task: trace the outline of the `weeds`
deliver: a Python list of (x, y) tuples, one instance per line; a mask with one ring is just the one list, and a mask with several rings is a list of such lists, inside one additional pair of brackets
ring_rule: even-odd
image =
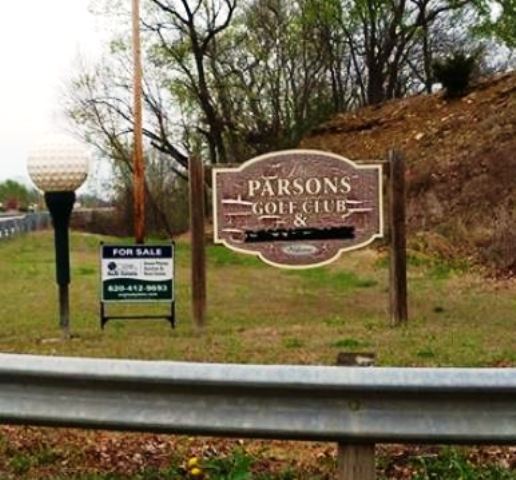
[(343, 338), (345, 339), (340, 339), (332, 343), (331, 346), (336, 348), (349, 349), (354, 349), (366, 347), (370, 346), (369, 342), (364, 342), (366, 341), (359, 340), (352, 338)]
[(33, 462), (31, 457), (25, 454), (19, 453), (15, 453), (11, 458), (9, 462), (9, 466), (14, 473), (19, 476), (25, 474), (29, 471), (31, 467)]
[(227, 248), (220, 246), (214, 246), (216, 245), (208, 247), (208, 258), (211, 263), (216, 266), (235, 266), (258, 267), (264, 266), (263, 264), (258, 258), (252, 255), (237, 253)]
[(456, 449), (449, 448), (442, 451), (439, 455), (429, 456), (418, 456), (412, 462), (416, 470), (412, 480), (439, 480), (443, 479), (450, 480), (512, 480), (516, 479), (516, 472), (512, 472), (497, 465), (491, 464), (475, 465), (462, 453)]
[(292, 349), (302, 348), (304, 346), (304, 342), (301, 340), (297, 338), (287, 338), (283, 340), (283, 344), (285, 348)]
[(316, 269), (298, 270), (295, 271), (287, 272), (287, 274), (297, 276), (304, 280), (310, 287), (330, 288), (339, 291), (373, 287), (379, 283), (375, 280), (370, 278), (361, 277), (352, 272), (346, 271), (339, 271), (335, 272), (327, 268), (320, 268)]

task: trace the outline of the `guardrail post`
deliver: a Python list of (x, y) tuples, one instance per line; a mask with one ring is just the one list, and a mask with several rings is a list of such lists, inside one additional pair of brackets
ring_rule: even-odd
[[(336, 480), (374, 480), (376, 476), (375, 465), (375, 443), (352, 444), (339, 442), (337, 449), (337, 471)], [(374, 366), (375, 355), (371, 353), (348, 353), (340, 352), (336, 361), (338, 366)]]
[(375, 444), (351, 445), (347, 445), (339, 444), (337, 460), (337, 480), (375, 480)]

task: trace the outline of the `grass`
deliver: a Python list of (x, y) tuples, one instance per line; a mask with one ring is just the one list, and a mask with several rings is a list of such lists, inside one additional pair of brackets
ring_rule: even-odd
[[(298, 271), (282, 270), (267, 266), (252, 256), (237, 254), (217, 245), (207, 248), (208, 280), (208, 326), (203, 335), (198, 335), (192, 326), (190, 303), (189, 245), (183, 241), (177, 243), (177, 330), (172, 330), (165, 321), (111, 321), (103, 333), (99, 327), (98, 311), (99, 293), (98, 252), (99, 242), (107, 239), (91, 235), (73, 234), (71, 240), (72, 253), (71, 322), (74, 339), (68, 343), (59, 341), (52, 238), (48, 231), (0, 243), (0, 277), (2, 281), (0, 292), (0, 352), (203, 361), (333, 364), (339, 351), (367, 349), (376, 352), (379, 365), (460, 366), (511, 364), (516, 363), (516, 350), (509, 332), (513, 327), (516, 288), (512, 284), (498, 285), (467, 272), (452, 270), (435, 262), (421, 261), (409, 266), (409, 324), (401, 329), (388, 326), (388, 272), (385, 254), (364, 250), (345, 255), (338, 261), (327, 267)], [(109, 313), (164, 313), (165, 306), (120, 306), (109, 306)]]
[(331, 346), (342, 349), (347, 350), (353, 350), (361, 348), (370, 347), (370, 343), (352, 338), (345, 338), (337, 340)]
[(492, 463), (474, 464), (464, 453), (457, 449), (452, 449), (448, 448), (443, 450), (439, 455), (425, 456), (419, 456), (412, 462), (415, 468), (413, 480), (438, 480), (442, 479), (453, 480), (509, 480), (516, 479), (516, 472), (508, 470), (497, 464)]
[(288, 271), (292, 275), (296, 275), (303, 279), (304, 283), (309, 287), (318, 289), (323, 288), (342, 291), (347, 290), (353, 290), (363, 288), (373, 287), (377, 285), (378, 281), (374, 279), (361, 277), (354, 273), (349, 271), (333, 271), (327, 268), (316, 268), (312, 269)]
[[(48, 231), (0, 242), (0, 352), (9, 353), (253, 363), (334, 364), (340, 351), (370, 351), (375, 353), (378, 365), (409, 366), (487, 366), (516, 364), (516, 348), (513, 336), (516, 301), (516, 284), (489, 281), (464, 268), (421, 257), (409, 261), (409, 324), (393, 329), (388, 322), (388, 263), (385, 253), (367, 249), (344, 255), (332, 265), (316, 269), (297, 271), (275, 269), (250, 256), (238, 254), (219, 246), (209, 246), (207, 250), (208, 280), (208, 326), (201, 336), (192, 326), (190, 303), (190, 248), (187, 242), (179, 241), (176, 248), (177, 298), (177, 327), (174, 331), (165, 321), (111, 321), (102, 332), (99, 326), (99, 242), (115, 240), (99, 236), (74, 233), (71, 238), (72, 283), (71, 288), (71, 324), (74, 338), (67, 342), (61, 341), (57, 318), (57, 295), (54, 279), (53, 238)], [(264, 467), (257, 456), (241, 458), (234, 452), (209, 458), (204, 467), (212, 480), (276, 480), (329, 478), (321, 474), (328, 466), (302, 474), (288, 462), (277, 468)], [(472, 463), (459, 452), (450, 450), (436, 456), (418, 457), (410, 466), (417, 480), (430, 480), (435, 478), (503, 480), (516, 478), (512, 473), (494, 466), (481, 467)], [(7, 447), (0, 430), (0, 478), (34, 478), (35, 473), (60, 466), (66, 454), (54, 445), (22, 448)], [(187, 478), (187, 473), (171, 460), (169, 467), (144, 468), (128, 476), (121, 476), (115, 471), (98, 470), (63, 474), (62, 480), (114, 480), (129, 478), (142, 480)], [(156, 313), (165, 311), (163, 306), (120, 306), (109, 306), (111, 313)], [(76, 464), (82, 463), (82, 453), (72, 455)]]

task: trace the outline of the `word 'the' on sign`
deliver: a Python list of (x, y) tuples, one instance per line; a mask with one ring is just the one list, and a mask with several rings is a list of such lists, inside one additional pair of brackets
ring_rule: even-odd
[(250, 160), (236, 168), (213, 168), (214, 241), (236, 251), (256, 255), (271, 265), (287, 268), (307, 268), (329, 263), (337, 258), (342, 252), (366, 246), (383, 235), (382, 167), (378, 164), (360, 165), (346, 158), (326, 152), (311, 150), (287, 150), (263, 155)]

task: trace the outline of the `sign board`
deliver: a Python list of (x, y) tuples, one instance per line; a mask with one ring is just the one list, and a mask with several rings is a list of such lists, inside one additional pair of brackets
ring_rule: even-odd
[(326, 264), (336, 259), (342, 252), (366, 246), (383, 235), (382, 174), (381, 165), (359, 165), (348, 159), (326, 152), (307, 150), (289, 150), (264, 155), (248, 161), (237, 168), (214, 168), (213, 173), (214, 240), (236, 251), (257, 255), (271, 265), (288, 268), (305, 268)]
[(172, 302), (174, 298), (173, 278), (174, 274), (174, 253), (173, 244), (147, 245), (101, 245), (101, 302)]

